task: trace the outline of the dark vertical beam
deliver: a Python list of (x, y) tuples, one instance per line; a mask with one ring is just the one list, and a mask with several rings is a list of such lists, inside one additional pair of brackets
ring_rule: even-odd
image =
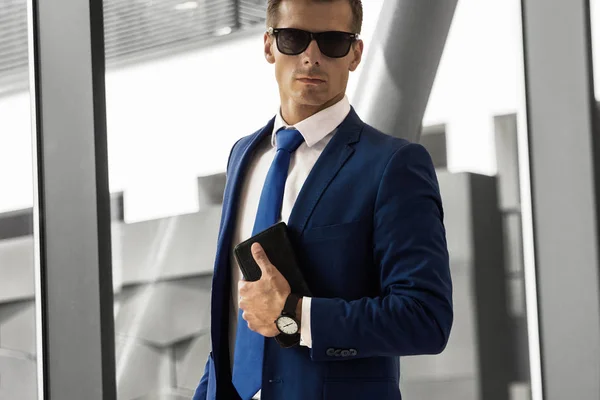
[(477, 324), (478, 359), (479, 375), (479, 398), (487, 400), (503, 400), (509, 398), (509, 386), (512, 374), (510, 351), (510, 328), (507, 308), (504, 249), (504, 241), (502, 227), (502, 215), (498, 206), (499, 200), (497, 179), (479, 175), (470, 175), (470, 181), (474, 260), (473, 285), (476, 300), (475, 304)]
[(418, 142), (423, 118), (458, 0), (431, 1), (415, 0), (385, 0), (377, 27), (377, 33), (369, 44), (370, 50), (364, 59), (365, 64), (356, 91), (354, 104), (358, 112), (365, 121), (388, 134)]
[(103, 1), (61, 0), (29, 0), (30, 73), (33, 116), (35, 197), (34, 202), (34, 233), (36, 241), (36, 310), (38, 341), (39, 398), (47, 400), (116, 399), (113, 304), (110, 227), (110, 201), (108, 175), (104, 80), (105, 74), (103, 15)]
[(598, 139), (594, 135), (594, 110), (589, 3), (585, 1), (539, 0), (523, 0), (523, 19), (530, 173), (538, 306), (543, 392), (545, 400), (561, 400), (571, 398), (600, 399), (600, 306), (598, 260), (599, 255), (597, 193), (599, 182), (596, 147)]
[(24, 209), (1, 214), (0, 215), (0, 240), (3, 240), (18, 237), (31, 235), (33, 227), (33, 213), (31, 209)]
[(241, 25), (241, 21), (240, 12), (241, 12), (240, 7), (240, 0), (233, 0), (234, 5), (235, 21), (235, 29), (237, 30), (241, 29), (242, 23)]

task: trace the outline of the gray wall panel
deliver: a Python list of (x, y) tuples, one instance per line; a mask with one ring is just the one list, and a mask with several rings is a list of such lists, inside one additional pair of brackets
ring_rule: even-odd
[(504, 236), (506, 264), (506, 272), (508, 276), (515, 277), (523, 277), (524, 271), (522, 221), (520, 212), (504, 212), (503, 216)]
[(4, 304), (0, 304), (0, 348), (17, 351), (30, 355), (34, 357), (36, 353), (35, 322), (34, 301), (24, 301), (22, 302)]
[(181, 344), (175, 347), (176, 370), (177, 376), (177, 387), (187, 389), (192, 391), (196, 389), (207, 360), (210, 349), (210, 333), (206, 331), (206, 334), (201, 335), (187, 342)]
[(448, 172), (438, 172), (438, 177), (445, 213), (445, 223), (447, 235), (448, 248), (452, 265), (465, 265), (473, 262), (473, 252), (472, 233), (469, 226), (465, 221), (469, 221), (471, 213), (471, 206), (468, 188), (468, 178), (467, 174), (452, 174)]
[(518, 150), (517, 119), (516, 114), (510, 114), (494, 117), (494, 124), (495, 150), (498, 173), (498, 179), (500, 199), (500, 207), (503, 209), (518, 209), (520, 206), (520, 192), (519, 173)]
[(30, 208), (4, 213), (0, 213), (0, 240), (30, 235), (33, 235), (33, 210)]
[(136, 338), (117, 336), (115, 341), (116, 347), (116, 370), (117, 388), (119, 400), (130, 400), (140, 398), (145, 395), (158, 392), (171, 386), (172, 376), (171, 353), (170, 348), (158, 348), (136, 340)]
[(511, 391), (510, 400), (531, 400), (531, 389), (529, 383), (516, 383), (511, 386)]
[(198, 196), (200, 209), (202, 209), (216, 205), (220, 206), (222, 203), (226, 180), (225, 173), (211, 175), (198, 178)]
[(32, 299), (34, 296), (34, 271), (33, 240), (32, 235), (0, 241), (0, 303), (25, 299)]
[(507, 280), (508, 286), (508, 310), (511, 317), (520, 318), (526, 317), (525, 290), (525, 285), (524, 278), (520, 277), (515, 277)]
[(125, 288), (120, 295), (120, 306), (116, 315), (115, 328), (118, 335), (132, 337), (146, 341), (160, 347), (169, 346), (185, 338), (197, 335), (209, 328), (210, 318), (210, 292), (205, 290), (188, 288), (175, 282), (159, 282), (154, 284), (146, 284), (130, 288)]
[(121, 291), (123, 284), (123, 271), (124, 267), (123, 262), (123, 231), (124, 223), (120, 222), (111, 222), (111, 237), (112, 259), (112, 269), (113, 289), (115, 296)]
[(0, 349), (0, 399), (5, 400), (37, 400), (36, 384), (37, 380), (36, 361), (14, 352), (10, 352)]
[(212, 205), (197, 213), (155, 220), (123, 225), (120, 230), (115, 233), (121, 233), (121, 243), (118, 248), (123, 259), (118, 262), (122, 266), (121, 279), (123, 284), (150, 282), (167, 278), (175, 278), (198, 275), (204, 273), (212, 273), (213, 269), (221, 207)]
[(476, 379), (468, 377), (464, 377), (460, 379), (455, 379), (448, 381), (424, 381), (402, 382), (401, 387), (404, 399), (411, 400), (430, 400), (434, 399), (455, 400), (480, 400), (478, 392)]
[(438, 170), (446, 170), (448, 166), (447, 151), (446, 126), (442, 124), (440, 125), (429, 126), (423, 128), (422, 133), (419, 139), (419, 143), (425, 147), (431, 156), (434, 166)]

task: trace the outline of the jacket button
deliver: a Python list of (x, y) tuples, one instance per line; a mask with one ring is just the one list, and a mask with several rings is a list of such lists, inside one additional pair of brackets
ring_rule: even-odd
[(355, 349), (350, 349), (349, 351), (349, 355), (352, 356), (356, 356), (357, 354), (357, 350)]
[(327, 356), (334, 356), (335, 352), (335, 349), (331, 348), (328, 348), (326, 352)]
[(348, 357), (350, 355), (350, 351), (348, 350), (343, 350), (341, 353), (342, 357)]

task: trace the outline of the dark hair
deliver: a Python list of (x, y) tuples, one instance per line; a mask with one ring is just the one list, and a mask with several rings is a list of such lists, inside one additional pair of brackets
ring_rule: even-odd
[[(363, 18), (363, 9), (361, 0), (346, 0), (350, 3), (353, 13), (353, 19), (351, 29), (353, 33), (361, 33)], [(284, 0), (268, 0), (267, 15), (267, 27), (272, 27), (276, 28), (276, 22), (278, 17), (278, 13), (279, 5)], [(335, 0), (310, 0), (310, 1), (319, 3), (337, 1)]]

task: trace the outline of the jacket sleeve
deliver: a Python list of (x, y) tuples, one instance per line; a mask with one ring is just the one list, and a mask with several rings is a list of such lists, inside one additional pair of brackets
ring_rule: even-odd
[(407, 144), (395, 152), (388, 162), (378, 189), (373, 222), (373, 255), (380, 281), (381, 293), (379, 297), (345, 301), (341, 299), (313, 298), (311, 302), (311, 329), (312, 339), (311, 358), (315, 361), (337, 361), (379, 356), (399, 356), (440, 353), (446, 346), (453, 320), (452, 297), (452, 288), (442, 206), (437, 179), (431, 159), (425, 148), (417, 144)]

